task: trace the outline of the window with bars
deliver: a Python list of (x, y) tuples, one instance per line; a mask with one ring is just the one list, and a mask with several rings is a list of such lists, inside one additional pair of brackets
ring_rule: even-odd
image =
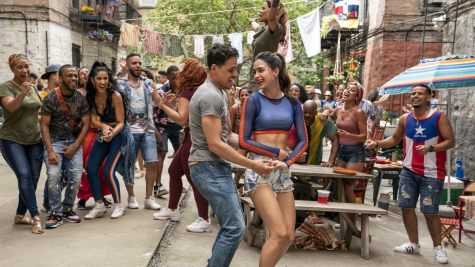
[(81, 54), (80, 50), (81, 47), (77, 45), (73, 44), (72, 47), (72, 65), (79, 68), (81, 67)]

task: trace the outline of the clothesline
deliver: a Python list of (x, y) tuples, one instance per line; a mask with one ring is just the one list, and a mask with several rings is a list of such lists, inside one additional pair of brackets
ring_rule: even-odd
[[(177, 17), (184, 17), (191, 16), (204, 15), (222, 13), (244, 10), (260, 8), (258, 7), (246, 7), (248, 8), (244, 8), (225, 10), (199, 13), (187, 14), (173, 15), (169, 16), (151, 17), (145, 17), (130, 19), (124, 19), (120, 21), (132, 21), (148, 19), (168, 18)], [(287, 2), (283, 4), (287, 5), (292, 4), (305, 2), (308, 3), (317, 2), (317, 0), (299, 0), (301, 1)]]

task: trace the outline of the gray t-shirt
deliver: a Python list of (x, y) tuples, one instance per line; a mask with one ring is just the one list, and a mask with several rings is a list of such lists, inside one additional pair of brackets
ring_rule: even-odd
[(189, 121), (191, 133), (192, 146), (190, 152), (189, 161), (218, 161), (227, 162), (210, 151), (204, 133), (201, 118), (205, 116), (215, 116), (221, 119), (221, 125), (222, 127), (221, 140), (227, 144), (227, 134), (228, 130), (227, 125), (228, 109), (227, 96), (224, 90), (217, 88), (215, 84), (210, 80), (206, 80), (195, 92), (191, 100), (189, 110)]

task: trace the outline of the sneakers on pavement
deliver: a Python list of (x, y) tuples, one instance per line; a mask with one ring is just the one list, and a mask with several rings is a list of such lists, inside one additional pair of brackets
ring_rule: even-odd
[(151, 196), (149, 199), (144, 198), (144, 206), (146, 209), (159, 210), (161, 208), (159, 204), (155, 202), (154, 197)]
[(169, 191), (164, 188), (162, 184), (159, 184), (154, 186), (154, 196), (156, 197), (160, 197), (164, 195), (169, 194)]
[(198, 233), (206, 232), (207, 233), (213, 232), (212, 231), (211, 221), (207, 222), (202, 218), (200, 217), (197, 219), (191, 224), (186, 227), (188, 231)]
[(395, 252), (403, 253), (408, 254), (419, 254), (420, 252), (420, 245), (412, 243), (406, 243), (402, 245), (394, 248)]
[(94, 203), (94, 207), (93, 208), (85, 217), (86, 220), (92, 220), (92, 219), (101, 217), (107, 213), (104, 203)]
[(129, 196), (128, 199), (128, 208), (131, 209), (139, 209), (139, 206), (136, 200), (136, 197), (134, 196)]
[(50, 208), (49, 201), (44, 201), (43, 204), (43, 208), (42, 206), (41, 211), (46, 213), (50, 213)]
[(153, 218), (157, 220), (164, 220), (169, 219), (172, 221), (179, 221), (181, 214), (181, 213), (177, 208), (175, 211), (171, 211), (168, 207), (169, 206), (165, 206), (162, 210), (158, 212), (153, 214)]
[(63, 222), (62, 216), (58, 215), (54, 212), (53, 212), (46, 218), (46, 222), (45, 225), (46, 229), (52, 229), (56, 228), (64, 223)]
[(114, 210), (111, 216), (111, 219), (117, 219), (123, 216), (125, 212), (124, 208), (122, 204), (123, 203), (115, 203), (112, 205), (114, 208)]
[(109, 199), (105, 198), (102, 198), (104, 204), (106, 208), (111, 208), (112, 204), (112, 203)]
[(85, 210), (86, 208), (86, 201), (82, 199), (79, 199), (79, 200), (76, 205), (78, 210)]
[(76, 215), (76, 213), (71, 209), (66, 210), (68, 211), (63, 211), (63, 219), (68, 222), (73, 223), (80, 223), (81, 221), (80, 217)]
[(441, 245), (440, 245), (436, 247), (435, 246), (433, 250), (436, 257), (436, 261), (440, 264), (447, 264), (448, 262), (448, 258), (444, 249)]

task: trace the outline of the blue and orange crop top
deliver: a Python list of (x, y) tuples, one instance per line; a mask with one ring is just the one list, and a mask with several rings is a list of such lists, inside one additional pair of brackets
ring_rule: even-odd
[(298, 142), (290, 156), (284, 161), (289, 167), (299, 158), (301, 154), (305, 152), (307, 147), (307, 136), (305, 123), (303, 117), (302, 107), (299, 101), (294, 104), (291, 99), (285, 96), (278, 99), (271, 99), (258, 92), (248, 97), (243, 106), (241, 117), (239, 136), (239, 143), (241, 148), (260, 154), (274, 157), (278, 157), (280, 150), (281, 149), (264, 145), (252, 139), (252, 135), (264, 134), (281, 133), (287, 134), (293, 125), (295, 125)]

